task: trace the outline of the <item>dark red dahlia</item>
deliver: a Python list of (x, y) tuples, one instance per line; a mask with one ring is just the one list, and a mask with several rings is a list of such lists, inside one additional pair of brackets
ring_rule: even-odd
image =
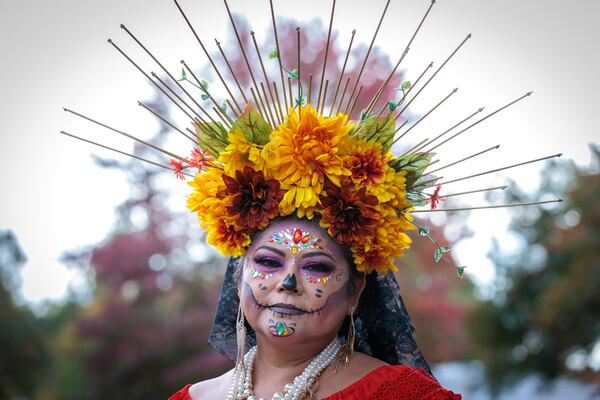
[(269, 221), (279, 215), (279, 204), (283, 197), (283, 193), (277, 180), (266, 178), (262, 172), (253, 170), (251, 167), (247, 166), (241, 171), (236, 171), (235, 178), (223, 174), (222, 178), (226, 186), (226, 192), (222, 196), (225, 203), (229, 220), (235, 224), (238, 229), (253, 231), (264, 229), (268, 225)]
[(321, 225), (328, 230), (329, 234), (342, 244), (362, 243), (373, 236), (381, 218), (375, 207), (378, 203), (377, 197), (367, 194), (365, 188), (362, 188), (358, 191), (353, 191), (352, 186), (348, 186), (340, 188), (330, 183), (325, 186), (327, 196), (322, 199), (322, 203), (324, 208), (321, 214)]

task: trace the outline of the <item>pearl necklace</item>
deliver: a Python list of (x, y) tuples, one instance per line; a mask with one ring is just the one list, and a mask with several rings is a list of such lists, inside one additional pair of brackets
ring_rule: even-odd
[[(299, 400), (303, 395), (317, 380), (322, 371), (335, 359), (342, 347), (342, 342), (337, 336), (331, 343), (314, 358), (310, 362), (301, 375), (294, 378), (293, 383), (284, 385), (284, 391), (274, 393), (271, 400)], [(234, 373), (233, 382), (226, 399), (229, 400), (267, 400), (253, 395), (252, 373), (254, 360), (257, 353), (257, 346), (253, 346), (244, 356), (244, 364), (246, 367), (246, 373), (244, 374), (240, 366), (236, 366)]]

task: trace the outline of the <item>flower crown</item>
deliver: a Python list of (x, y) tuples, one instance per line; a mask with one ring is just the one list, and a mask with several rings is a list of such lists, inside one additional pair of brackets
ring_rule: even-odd
[[(253, 234), (265, 228), (273, 218), (294, 214), (301, 218), (319, 218), (320, 226), (339, 243), (349, 247), (358, 270), (367, 273), (376, 271), (382, 274), (396, 270), (393, 261), (410, 247), (411, 240), (405, 232), (414, 229), (435, 243), (434, 260), (452, 262), (446, 255), (450, 247), (439, 245), (426, 228), (415, 223), (411, 215), (417, 212), (468, 210), (560, 202), (560, 199), (525, 203), (446, 209), (436, 208), (442, 198), (507, 188), (499, 186), (441, 195), (440, 186), (559, 156), (552, 155), (444, 181), (434, 173), (499, 148), (495, 145), (425, 173), (437, 160), (432, 161), (433, 151), (477, 125), (529, 96), (529, 92), (489, 113), (443, 140), (439, 140), (484, 110), (479, 109), (432, 139), (425, 139), (396, 158), (390, 151), (391, 147), (453, 95), (458, 89), (453, 90), (430, 110), (399, 134), (408, 120), (396, 127), (396, 121), (430, 82), (470, 38), (470, 33), (425, 81), (421, 80), (433, 65), (429, 64), (413, 83), (405, 81), (400, 84), (401, 99), (388, 101), (391, 82), (398, 82), (396, 72), (435, 3), (432, 1), (397, 62), (355, 122), (349, 122), (362, 91), (361, 78), (390, 2), (387, 1), (357, 75), (345, 70), (356, 30), (352, 35), (331, 101), (327, 96), (329, 80), (325, 78), (336, 1), (333, 1), (316, 106), (311, 105), (312, 74), (308, 80), (308, 96), (304, 95), (301, 68), (301, 33), (298, 27), (295, 54), (297, 68), (289, 71), (282, 60), (273, 4), (270, 0), (275, 47), (267, 56), (277, 63), (281, 86), (268, 77), (254, 32), (250, 32), (264, 80), (258, 83), (247, 56), (248, 44), (244, 45), (226, 0), (223, 0), (252, 84), (248, 87), (240, 82), (218, 40), (216, 45), (243, 99), (244, 109), (239, 103), (222, 74), (179, 3), (175, 3), (230, 97), (220, 104), (209, 91), (207, 81), (199, 80), (184, 60), (181, 78), (177, 80), (127, 27), (120, 26), (162, 70), (170, 80), (169, 84), (154, 73), (148, 74), (109, 38), (109, 43), (190, 119), (196, 131), (179, 129), (163, 115), (140, 102), (141, 106), (195, 144), (190, 157), (182, 157), (70, 109), (64, 110), (132, 139), (170, 157), (169, 165), (117, 150), (63, 131), (61, 133), (173, 171), (179, 179), (194, 178), (189, 183), (194, 189), (187, 202), (188, 208), (196, 213), (207, 233), (208, 241), (225, 255), (240, 256), (245, 253)], [(203, 104), (182, 85), (187, 82), (199, 90)], [(465, 266), (456, 266), (459, 277), (463, 274)], [(340, 86), (344, 79), (346, 83), (337, 103)], [(212, 113), (204, 109), (209, 101), (213, 104)], [(327, 117), (323, 111), (326, 103), (330, 108)], [(429, 211), (414, 208), (430, 205)], [(341, 109), (348, 88), (349, 96)], [(411, 92), (420, 83), (419, 91)], [(197, 174), (188, 173), (196, 167)], [(295, 95), (292, 82), (297, 84)]]
[(391, 270), (397, 270), (392, 261), (410, 247), (411, 240), (405, 232), (414, 228), (410, 214), (414, 203), (407, 196), (407, 189), (421, 185), (420, 178), (430, 159), (430, 154), (410, 154), (397, 159), (389, 151), (395, 129), (394, 115), (370, 119), (360, 124), (350, 122), (347, 115), (340, 113), (329, 118), (321, 115), (310, 104), (290, 109), (286, 121), (273, 130), (256, 110), (249, 108), (232, 124), (232, 128), (218, 140), (201, 126), (197, 126), (198, 140), (207, 148), (203, 151), (195, 150), (189, 160), (174, 161), (179, 172), (188, 167), (196, 167), (200, 170), (189, 184), (194, 190), (187, 202), (188, 208), (197, 215), (208, 236), (208, 241), (226, 256), (242, 256), (249, 245), (251, 236), (266, 227), (272, 219), (293, 214), (309, 220), (318, 215), (320, 225), (337, 242), (350, 248), (358, 271), (368, 273), (374, 271), (384, 274)]

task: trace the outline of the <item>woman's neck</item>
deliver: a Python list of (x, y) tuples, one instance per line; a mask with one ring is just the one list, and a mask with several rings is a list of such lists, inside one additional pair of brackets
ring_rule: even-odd
[(312, 359), (328, 345), (330, 341), (320, 344), (316, 346), (305, 343), (295, 345), (275, 346), (266, 340), (261, 340), (261, 338), (257, 338), (258, 346), (258, 351), (254, 362), (253, 373), (254, 392), (256, 396), (270, 398), (274, 392), (281, 392), (285, 384), (290, 383), (298, 376), (302, 373)]

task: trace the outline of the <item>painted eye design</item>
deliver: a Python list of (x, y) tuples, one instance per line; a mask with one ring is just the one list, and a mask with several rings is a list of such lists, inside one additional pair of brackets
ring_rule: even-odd
[(323, 263), (311, 263), (306, 265), (302, 268), (310, 272), (321, 273), (325, 274), (330, 273), (334, 271), (335, 267), (331, 265)]
[(254, 260), (255, 263), (267, 268), (277, 268), (281, 267), (281, 262), (276, 259), (268, 257), (256, 257)]

